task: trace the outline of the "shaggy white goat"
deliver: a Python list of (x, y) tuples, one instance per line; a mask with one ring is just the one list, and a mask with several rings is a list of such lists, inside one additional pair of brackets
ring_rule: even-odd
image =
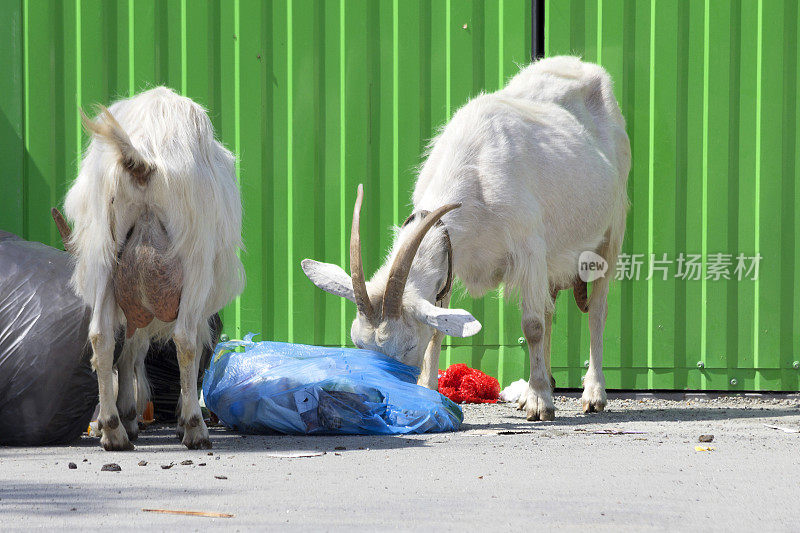
[[(161, 86), (103, 108), (94, 122), (84, 116), (84, 126), (93, 136), (83, 159), (77, 179), (67, 194), (64, 210), (75, 226), (70, 237), (66, 224), (59, 224), (67, 249), (76, 256), (76, 265), (72, 280), (74, 288), (92, 310), (89, 334), (99, 384), (101, 443), (106, 450), (131, 449), (138, 432), (137, 413), (141, 414), (149, 394), (143, 363), (151, 339), (174, 339), (180, 368), (181, 400), (178, 434), (189, 449), (211, 447), (198, 402), (196, 386), (200, 351), (211, 342), (208, 319), (244, 289), (244, 271), (236, 252), (241, 246), (241, 202), (236, 180), (233, 155), (215, 140), (211, 123), (202, 106)], [(124, 324), (127, 338), (116, 366), (114, 360), (115, 332)], [(114, 395), (113, 370), (117, 366), (118, 392)]]
[[(358, 231), (362, 188), (356, 202), (351, 240), (351, 278), (340, 267), (305, 259), (302, 264), (305, 273), (320, 289), (355, 301), (359, 310), (350, 332), (356, 346), (376, 350), (422, 369), (421, 384), (436, 389), (439, 352), (444, 334), (463, 337), (477, 334), (481, 326), (466, 310), (448, 310), (451, 269), (472, 295), (481, 295), (502, 283), (519, 294), (522, 311), (522, 329), (528, 342), (531, 370), (528, 388), (518, 402), (530, 420), (551, 420), (554, 416), (549, 350), (554, 295), (559, 290), (574, 287), (575, 300), (586, 310), (586, 287), (578, 277), (578, 255), (593, 250), (607, 260), (611, 275), (623, 239), (628, 202), (626, 188), (630, 162), (630, 148), (623, 117), (613, 95), (611, 79), (604, 69), (571, 56), (544, 59), (521, 70), (501, 91), (476, 97), (459, 110), (432, 144), (413, 193), (414, 211), (398, 232), (389, 258), (368, 283), (364, 281)], [(602, 411), (607, 403), (602, 368), (602, 341), (610, 276), (594, 281), (588, 304), (591, 340), (590, 365), (584, 381), (583, 408), (585, 412)]]

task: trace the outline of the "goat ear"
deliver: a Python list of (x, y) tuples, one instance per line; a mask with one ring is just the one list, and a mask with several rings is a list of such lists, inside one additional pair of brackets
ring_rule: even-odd
[(420, 300), (416, 305), (414, 309), (416, 318), (420, 321), (450, 336), (459, 337), (469, 337), (478, 333), (482, 327), (479, 321), (472, 316), (468, 311), (461, 309), (440, 308), (432, 304), (426, 300)]
[(351, 277), (339, 266), (327, 263), (324, 263), (309, 259), (304, 259), (301, 263), (301, 267), (306, 275), (316, 286), (324, 291), (347, 299), (355, 303), (355, 297)]

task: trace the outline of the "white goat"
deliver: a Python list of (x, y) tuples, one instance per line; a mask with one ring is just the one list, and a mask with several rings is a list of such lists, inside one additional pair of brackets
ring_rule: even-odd
[[(233, 155), (215, 140), (211, 123), (202, 106), (161, 86), (103, 108), (94, 122), (83, 116), (85, 127), (93, 136), (84, 156), (78, 176), (65, 201), (66, 216), (75, 224), (71, 235), (64, 221), (58, 225), (67, 248), (77, 259), (72, 281), (75, 290), (92, 310), (89, 333), (99, 385), (101, 444), (106, 450), (128, 450), (138, 433), (137, 415), (142, 413), (149, 392), (144, 371), (144, 361), (151, 339), (174, 339), (180, 368), (181, 402), (177, 434), (188, 448), (209, 448), (211, 444), (199, 406), (196, 387), (200, 350), (211, 342), (208, 319), (244, 289), (244, 271), (236, 252), (241, 246), (241, 202), (236, 180)], [(125, 324), (127, 339), (118, 362), (114, 362), (115, 332)], [(114, 365), (118, 374), (118, 391), (115, 398), (113, 382)]]
[[(307, 259), (302, 262), (303, 271), (320, 289), (353, 300), (359, 309), (350, 334), (356, 346), (376, 350), (423, 370), (419, 383), (436, 389), (439, 353), (443, 334), (463, 337), (477, 334), (481, 326), (466, 310), (449, 310), (451, 268), (472, 295), (480, 295), (504, 282), (507, 290), (518, 292), (522, 309), (522, 329), (528, 342), (531, 370), (528, 389), (518, 402), (530, 421), (554, 419), (549, 349), (553, 302), (557, 290), (575, 287), (575, 300), (586, 310), (586, 287), (578, 277), (578, 256), (585, 251), (595, 251), (607, 261), (611, 275), (623, 240), (628, 202), (626, 188), (630, 162), (630, 148), (623, 117), (613, 95), (611, 79), (603, 68), (570, 56), (543, 59), (521, 70), (500, 92), (477, 96), (460, 109), (433, 142), (418, 178), (413, 197), (414, 211), (397, 233), (389, 258), (369, 282), (365, 282), (360, 253), (359, 216), (362, 194), (361, 186), (356, 202), (351, 239), (351, 278), (340, 267)], [(602, 411), (606, 403), (605, 382), (602, 370), (602, 337), (607, 311), (608, 276), (595, 281), (588, 303), (591, 341), (589, 370), (584, 380), (583, 411)]]

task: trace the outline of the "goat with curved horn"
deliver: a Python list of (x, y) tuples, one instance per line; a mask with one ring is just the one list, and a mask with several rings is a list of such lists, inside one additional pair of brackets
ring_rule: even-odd
[[(449, 301), (452, 251), (449, 238), (423, 243), (425, 235), (440, 221), (443, 215), (459, 207), (461, 203), (449, 203), (430, 213), (421, 211), (415, 214), (421, 218), (418, 223), (403, 226), (394, 244), (393, 263), (383, 265), (374, 275), (370, 283), (382, 293), (381, 305), (377, 307), (368, 295), (361, 253), (360, 228), (360, 212), (363, 201), (363, 186), (359, 185), (353, 213), (350, 247), (350, 274), (337, 265), (305, 259), (300, 263), (303, 271), (316, 286), (325, 291), (356, 303), (358, 310), (351, 332), (352, 341), (358, 346), (378, 351), (412, 366), (419, 367), (427, 341), (422, 340), (413, 344), (398, 343), (393, 340), (399, 337), (410, 340), (419, 335), (432, 337), (434, 330), (451, 336), (466, 337), (479, 333), (482, 325), (464, 309), (448, 309), (445, 302)], [(416, 290), (404, 307), (411, 313), (408, 320), (391, 320), (400, 317), (404, 310), (403, 297), (407, 281), (412, 274), (411, 266), (417, 254), (426, 256), (423, 276), (436, 277), (431, 284), (415, 285)], [(442, 288), (441, 278), (445, 280)]]
[(607, 270), (613, 273), (624, 236), (628, 201), (626, 189), (631, 153), (625, 123), (614, 95), (611, 78), (603, 68), (574, 57), (550, 57), (523, 68), (500, 91), (480, 94), (460, 108), (434, 139), (417, 176), (412, 199), (413, 211), (396, 233), (389, 258), (368, 281), (373, 300), (367, 297), (360, 251), (358, 216), (362, 198), (359, 188), (351, 244), (352, 277), (341, 266), (304, 259), (301, 268), (317, 287), (357, 303), (359, 310), (349, 332), (355, 346), (377, 351), (421, 370), (419, 384), (437, 389), (440, 348), (444, 336), (468, 337), (480, 332), (482, 324), (465, 309), (449, 309), (451, 280), (456, 277), (472, 297), (479, 297), (503, 283), (519, 297), (522, 327), (530, 362), (530, 380), (518, 403), (530, 420), (551, 420), (555, 417), (549, 347), (556, 290), (572, 287), (577, 305), (589, 314), (590, 336), (589, 362), (581, 402), (584, 412), (602, 412), (606, 404), (605, 379), (602, 372), (603, 336), (608, 303), (609, 275), (593, 280), (590, 296), (585, 282), (578, 282), (581, 254), (591, 250), (607, 262)]

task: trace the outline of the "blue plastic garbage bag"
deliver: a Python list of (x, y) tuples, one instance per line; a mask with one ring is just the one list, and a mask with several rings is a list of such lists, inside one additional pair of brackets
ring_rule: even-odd
[[(227, 426), (244, 433), (327, 434), (399, 434), (453, 431), (458, 429), (463, 419), (460, 407), (437, 392), (415, 385), (419, 371), (379, 353), (366, 350), (270, 342), (253, 342), (254, 333), (242, 340), (219, 343), (205, 376), (203, 390), (205, 405)], [(245, 352), (229, 351), (242, 346)]]

